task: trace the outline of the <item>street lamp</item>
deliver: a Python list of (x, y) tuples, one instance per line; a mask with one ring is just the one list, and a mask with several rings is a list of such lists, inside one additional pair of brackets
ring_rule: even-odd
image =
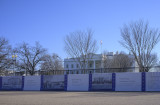
[(101, 47), (101, 74), (102, 72), (102, 61), (103, 57), (102, 50), (102, 42), (103, 44), (102, 40), (100, 41)]
[(15, 71), (16, 61), (17, 55), (12, 55), (12, 58), (14, 62), (14, 67), (13, 72), (14, 70), (14, 77), (15, 75)]

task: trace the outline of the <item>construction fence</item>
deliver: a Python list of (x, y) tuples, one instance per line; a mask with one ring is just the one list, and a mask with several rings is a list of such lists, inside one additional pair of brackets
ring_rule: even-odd
[(55, 75), (51, 75), (31, 76), (4, 76), (0, 77), (0, 89), (1, 91), (6, 90), (6, 91), (11, 90), (28, 91), (26, 90), (41, 91), (48, 91), (52, 90), (59, 91), (160, 91), (160, 72), (146, 72), (136, 73), (127, 72), (123, 73), (101, 73), (81, 74), (75, 74)]

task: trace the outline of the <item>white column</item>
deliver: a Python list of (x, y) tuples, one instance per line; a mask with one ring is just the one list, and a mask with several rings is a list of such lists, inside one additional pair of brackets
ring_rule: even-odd
[(94, 72), (95, 74), (96, 64), (95, 59), (94, 61)]

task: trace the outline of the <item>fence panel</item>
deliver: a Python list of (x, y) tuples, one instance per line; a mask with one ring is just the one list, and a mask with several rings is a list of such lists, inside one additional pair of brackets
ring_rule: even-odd
[(96, 74), (92, 74), (92, 85), (91, 90), (97, 90), (95, 91), (100, 90), (108, 90), (109, 91), (110, 90), (111, 92), (112, 88), (112, 73), (94, 73)]
[(65, 89), (64, 85), (65, 87), (64, 79), (64, 75), (44, 75), (43, 78), (43, 87), (42, 85), (43, 89), (41, 90), (64, 90)]
[(115, 91), (141, 91), (142, 84), (141, 81), (141, 73), (116, 73), (116, 78)]
[(20, 76), (5, 76), (7, 77), (2, 77), (2, 90), (22, 90), (23, 86), (23, 82), (22, 84), (23, 80), (22, 78), (24, 77)]
[(88, 91), (89, 87), (89, 75), (87, 74), (70, 74), (68, 75), (68, 79), (67, 86), (68, 84), (67, 89), (69, 91)]
[(146, 74), (146, 91), (160, 91), (160, 72), (149, 72), (147, 73)]
[(23, 90), (40, 90), (41, 82), (41, 76), (25, 76), (24, 79), (24, 86)]

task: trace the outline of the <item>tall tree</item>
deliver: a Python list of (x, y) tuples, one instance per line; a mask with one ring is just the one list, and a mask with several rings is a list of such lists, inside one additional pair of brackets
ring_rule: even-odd
[(41, 65), (41, 70), (51, 71), (56, 70), (63, 70), (63, 62), (61, 58), (56, 54), (54, 54), (56, 53), (52, 54), (52, 56), (47, 54), (47, 55), (44, 56), (44, 61)]
[(12, 47), (8, 44), (8, 40), (3, 37), (0, 37), (0, 72), (2, 76), (3, 74), (7, 68), (9, 68), (11, 65), (11, 59), (9, 58), (12, 58), (8, 56), (10, 56), (11, 48)]
[(134, 57), (133, 56), (129, 54), (129, 55), (122, 52), (121, 51), (118, 55), (118, 53), (112, 56), (113, 57), (108, 57), (107, 54), (105, 54), (106, 56), (103, 63), (104, 63), (104, 68), (108, 69), (108, 72), (127, 72), (129, 69), (130, 68), (133, 66), (134, 61)]
[(112, 63), (112, 68), (120, 68), (116, 70), (118, 71), (116, 72), (127, 72), (131, 66), (132, 68), (133, 66), (133, 64), (134, 60), (132, 56), (133, 55), (128, 55), (124, 53), (122, 53), (114, 55)]
[(143, 22), (145, 21), (142, 20), (138, 21), (131, 23), (127, 25), (125, 24), (123, 28), (121, 28), (121, 33), (122, 41), (120, 43), (131, 52), (134, 56), (137, 63), (139, 67), (139, 71), (142, 72), (148, 72), (151, 67), (155, 64), (156, 60), (156, 57), (153, 53), (152, 55), (152, 51), (156, 45), (159, 41), (160, 37), (160, 33), (159, 33), (158, 29), (153, 28), (149, 27), (149, 26), (148, 22)]
[(86, 69), (87, 65), (88, 59), (91, 59), (94, 53), (96, 53), (98, 46), (97, 48), (97, 43), (95, 39), (93, 37), (93, 31), (90, 29), (86, 31), (76, 31), (71, 33), (65, 37), (65, 50), (69, 57), (73, 58), (75, 61), (79, 63), (81, 69)]
[(16, 50), (18, 54), (19, 59), (21, 62), (20, 67), (21, 65), (21, 68), (25, 69), (30, 75), (34, 75), (36, 68), (43, 60), (44, 62), (44, 56), (46, 52), (46, 49), (42, 48), (42, 47), (37, 41), (35, 45), (36, 46), (30, 46), (26, 43), (21, 44)]

